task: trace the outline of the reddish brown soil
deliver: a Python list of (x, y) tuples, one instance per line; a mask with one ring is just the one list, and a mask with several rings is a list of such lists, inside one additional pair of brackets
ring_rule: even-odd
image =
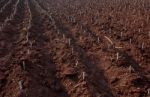
[(0, 28), (1, 26), (0, 35), (0, 97), (150, 97), (150, 2), (147, 0), (131, 0), (133, 1), (115, 0), (73, 0), (19, 0), (18, 5), (16, 0), (0, 0), (0, 9), (3, 9), (0, 13)]

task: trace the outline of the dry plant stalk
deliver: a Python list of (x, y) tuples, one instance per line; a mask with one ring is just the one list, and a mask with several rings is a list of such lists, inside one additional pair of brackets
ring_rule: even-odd
[(110, 43), (111, 45), (115, 45), (114, 44), (111, 39), (106, 36), (104, 36)]
[(23, 81), (19, 81), (18, 85), (19, 84), (20, 93), (24, 92), (23, 91)]
[(27, 49), (27, 55), (30, 55), (30, 49)]
[(82, 77), (84, 81), (85, 79), (86, 73), (84, 72), (82, 72)]
[(130, 37), (130, 45), (132, 43), (132, 39)]
[(150, 88), (148, 88), (147, 93), (148, 96), (150, 96)]
[(98, 39), (98, 43), (100, 43), (100, 38), (98, 37), (97, 41)]
[(63, 33), (63, 38), (65, 41), (65, 35)]
[(142, 49), (143, 51), (144, 49), (144, 42), (143, 42), (141, 47)]
[(26, 65), (24, 60), (22, 66), (23, 70), (26, 70)]
[(69, 47), (71, 44), (71, 39), (69, 37), (68, 41)]
[(79, 63), (77, 60), (75, 65), (78, 66), (78, 62)]
[(134, 72), (134, 68), (130, 65), (129, 67), (129, 71), (130, 73)]
[(121, 37), (123, 37), (123, 32), (121, 32)]
[(119, 53), (117, 52), (116, 56), (117, 58), (115, 59), (119, 60)]

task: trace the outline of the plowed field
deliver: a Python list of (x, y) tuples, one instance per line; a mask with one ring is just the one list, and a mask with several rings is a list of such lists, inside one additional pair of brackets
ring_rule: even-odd
[(74, 0), (0, 0), (0, 97), (150, 97), (150, 0)]

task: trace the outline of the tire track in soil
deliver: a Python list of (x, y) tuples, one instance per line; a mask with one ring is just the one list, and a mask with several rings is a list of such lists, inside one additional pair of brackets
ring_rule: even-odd
[[(60, 57), (61, 55), (58, 56), (54, 56), (53, 53), (57, 53), (57, 52), (63, 52), (62, 48), (61, 50), (55, 51), (53, 52), (52, 49), (55, 49), (56, 48), (56, 46), (53, 47), (50, 47), (51, 49), (49, 49), (52, 55), (52, 56), (54, 59), (55, 57)], [(60, 71), (60, 73), (58, 73), (58, 77), (57, 78), (59, 78), (59, 80), (63, 81), (61, 80), (63, 75), (64, 76), (65, 74), (63, 74), (61, 75), (61, 73), (65, 73), (65, 71)], [(68, 89), (68, 86), (65, 85), (64, 84), (63, 82), (60, 82), (63, 83), (64, 86), (65, 87), (67, 92), (72, 92), (72, 90), (74, 90), (74, 89), (71, 89), (72, 87)], [(60, 65), (60, 64), (58, 64), (59, 61), (62, 59), (60, 58), (60, 60), (55, 61), (57, 63), (57, 66), (56, 67), (57, 67), (57, 70), (59, 70), (59, 68), (60, 66), (58, 66), (58, 65)], [(69, 81), (67, 77), (67, 80), (65, 78), (64, 81), (66, 81), (66, 82)], [(65, 68), (65, 67), (63, 67), (61, 66), (62, 69), (65, 70), (65, 69), (62, 68)], [(81, 83), (82, 85), (86, 85), (84, 83)], [(53, 43), (52, 42), (49, 43), (52, 45)], [(49, 36), (52, 36), (53, 37), (53, 34)], [(60, 45), (57, 43), (57, 45)], [(67, 84), (71, 82), (68, 82)], [(57, 36), (57, 38), (59, 37)], [(66, 51), (65, 54), (66, 54)], [(68, 69), (69, 70), (70, 68)], [(68, 71), (66, 73), (68, 72)], [(79, 90), (78, 91), (79, 92)], [(49, 20), (49, 19), (48, 20)], [(49, 22), (49, 21), (48, 22)], [(62, 64), (61, 65), (62, 65)], [(66, 68), (67, 68), (67, 67)], [(73, 97), (74, 97), (74, 96)], [(75, 96), (76, 97), (76, 96)], [(85, 96), (84, 97), (85, 97)]]
[(0, 20), (0, 24), (1, 26), (4, 22), (6, 18), (7, 19), (11, 14), (13, 10), (14, 5), (16, 4), (17, 0), (11, 0), (10, 2), (2, 12), (1, 14), (0, 12), (0, 18), (1, 16)]
[[(4, 27), (3, 31), (0, 31), (1, 34), (0, 39), (0, 51), (1, 49), (0, 54), (1, 61), (3, 58), (3, 56), (5, 60), (5, 56), (8, 57), (6, 56), (10, 54), (10, 52), (14, 51), (12, 50), (13, 44), (13, 43), (16, 39), (18, 34), (16, 31), (18, 28), (17, 29), (18, 25), (17, 22), (18, 24), (20, 20), (18, 19), (13, 19), (9, 21), (8, 20), (8, 24), (7, 22), (5, 29)], [(2, 60), (1, 62), (1, 64), (3, 64)], [(15, 17), (17, 17), (16, 14)], [(17, 20), (19, 21), (14, 21)]]
[[(93, 64), (89, 64), (89, 66), (91, 69), (92, 67), (94, 71), (95, 69), (94, 75), (97, 71), (98, 73), (96, 77), (95, 75), (96, 80), (100, 80), (104, 79), (104, 80), (103, 84), (105, 83), (106, 85), (102, 85), (102, 84), (100, 85), (106, 88), (103, 88), (99, 87), (99, 89), (106, 91), (110, 94), (109, 96), (111, 95), (112, 96), (111, 90), (109, 89), (109, 85), (107, 81), (109, 79), (105, 78), (104, 72), (103, 74), (104, 71), (103, 70), (99, 68), (99, 69), (97, 68), (98, 64), (102, 64), (96, 61), (99, 61), (96, 59), (98, 58), (92, 55), (92, 53), (94, 53), (89, 50), (95, 51), (93, 50), (98, 51), (99, 51), (100, 47), (101, 46), (98, 46), (96, 39), (99, 37), (90, 32), (89, 33), (81, 32), (82, 31), (78, 30), (80, 32), (74, 32), (74, 28), (73, 28), (70, 26), (68, 26), (73, 24), (67, 24), (67, 23), (63, 21), (61, 25), (65, 25), (64, 27), (66, 28), (70, 35), (70, 36), (74, 37), (74, 38), (76, 45), (77, 45), (84, 51), (83, 55), (85, 55), (91, 59), (87, 62), (91, 63), (90, 62), (94, 63)], [(80, 34), (79, 36), (79, 33), (83, 33), (82, 35)], [(100, 52), (94, 52), (97, 54)], [(103, 76), (102, 78), (98, 78), (101, 76)], [(63, 19), (58, 19), (61, 20), (65, 20)], [(94, 67), (92, 66), (97, 65)], [(102, 83), (101, 81), (99, 84)], [(94, 47), (94, 48), (91, 47), (95, 46)], [(88, 36), (91, 35), (90, 37)], [(86, 30), (88, 30), (87, 28)], [(92, 39), (91, 37), (92, 35)], [(86, 35), (83, 35), (84, 34)], [(94, 42), (96, 43), (93, 43)]]
[(8, 23), (4, 29), (2, 33), (1, 40), (1, 44), (3, 47), (3, 49), (8, 49), (6, 50), (8, 51), (4, 52), (1, 62), (2, 65), (0, 71), (0, 95), (1, 97), (5, 97), (18, 96), (17, 92), (16, 92), (18, 89), (18, 84), (17, 80), (19, 80), (20, 76), (19, 72), (18, 74), (19, 68), (16, 66), (15, 61), (16, 57), (18, 57), (16, 53), (19, 51), (16, 48), (16, 46), (19, 46), (16, 43), (20, 38), (21, 33), (23, 33), (23, 29), (22, 31), (24, 25), (24, 21), (26, 17), (25, 6), (25, 0), (20, 0), (18, 5), (17, 7), (17, 11), (13, 19), (10, 21)]
[[(78, 62), (82, 61), (81, 62), (81, 65), (82, 63), (85, 69), (85, 73), (86, 72), (88, 77), (87, 80), (88, 78), (87, 83), (89, 84), (86, 84), (90, 86), (88, 86), (90, 89), (90, 93), (91, 91), (90, 95), (92, 95), (92, 97), (98, 96), (102, 95), (100, 96), (108, 97), (112, 96), (111, 92), (108, 91), (110, 91), (106, 83), (106, 80), (104, 76), (103, 75), (102, 71), (99, 72), (96, 68), (97, 67), (93, 67), (95, 64), (93, 60), (90, 60), (92, 59), (88, 56), (87, 55), (83, 49), (77, 44), (76, 43), (73, 37), (70, 33), (68, 33), (69, 31), (63, 26), (59, 26), (63, 24), (60, 23), (60, 21), (54, 21), (59, 24), (55, 24), (59, 27), (58, 28), (56, 28), (60, 30), (55, 32), (59, 33), (58, 32), (60, 33), (58, 35), (67, 37), (66, 38), (66, 40), (71, 39), (72, 46), (71, 44), (72, 49), (71, 47), (70, 50), (71, 48), (71, 52), (73, 47), (73, 50), (76, 54), (77, 52), (77, 60), (74, 60), (73, 59), (74, 65), (78, 59), (79, 60)], [(91, 80), (91, 79), (95, 79), (96, 80), (96, 81), (92, 83)], [(100, 79), (96, 79), (96, 77), (98, 77)], [(100, 78), (99, 77), (101, 76), (103, 78)], [(57, 44), (58, 46), (58, 41)], [(69, 56), (69, 54), (68, 55), (67, 57)], [(94, 87), (92, 88), (89, 87)], [(63, 49), (65, 49), (64, 47)], [(66, 57), (66, 61), (67, 59)], [(64, 58), (63, 60), (65, 60)], [(89, 69), (90, 67), (90, 71)], [(99, 87), (99, 91), (98, 89)], [(106, 92), (104, 93), (102, 92)], [(95, 92), (95, 96), (94, 94)], [(69, 53), (69, 50), (68, 52)], [(107, 92), (107, 95), (106, 93)]]
[[(75, 84), (74, 81), (70, 80), (71, 79), (67, 77), (72, 76), (73, 73), (73, 75), (75, 74), (76, 76), (76, 70), (73, 70), (77, 68), (73, 68), (72, 66), (69, 66), (73, 63), (67, 62), (69, 63), (64, 63), (64, 61), (62, 60), (70, 61), (67, 59), (62, 59), (66, 57), (65, 56), (68, 58), (69, 57), (66, 51), (64, 53), (63, 52), (64, 49), (61, 48), (67, 45), (64, 43), (60, 45), (61, 44), (57, 43), (56, 44), (52, 43), (57, 41), (55, 41), (48, 43), (51, 44), (49, 48), (50, 51), (49, 51), (53, 58), (53, 61), (54, 59), (56, 64), (57, 62), (57, 70), (59, 71), (58, 74), (58, 78), (59, 78), (66, 89), (68, 93), (71, 97), (78, 97), (76, 96), (85, 97), (92, 97), (89, 95), (93, 95), (90, 93), (86, 93), (89, 92), (86, 85), (87, 85), (85, 80), (85, 83), (84, 81), (82, 82), (78, 82), (78, 84)], [(56, 39), (58, 39), (58, 36), (60, 36), (55, 33), (55, 35), (53, 36), (54, 33), (51, 34), (46, 36), (52, 36), (52, 38), (56, 35)], [(82, 76), (81, 74), (82, 72), (78, 75), (80, 79), (77, 81), (82, 81), (81, 76)], [(62, 53), (63, 53), (63, 54), (64, 56), (65, 57), (60, 57), (62, 56), (58, 54)], [(79, 71), (83, 69), (79, 68)], [(72, 89), (70, 88), (75, 87)], [(58, 51), (57, 49), (58, 47)], [(60, 46), (60, 49), (59, 47)]]
[[(71, 95), (71, 97), (75, 97), (79, 96), (88, 97), (86, 96), (90, 97), (101, 96), (99, 95), (103, 96), (108, 97), (109, 94), (109, 97), (110, 97), (111, 93), (107, 94), (102, 92), (104, 92), (105, 91), (96, 91), (99, 89), (95, 89), (96, 84), (97, 82), (93, 82), (93, 84), (90, 83), (90, 80), (93, 79), (92, 75), (96, 72), (92, 72), (95, 70), (92, 71), (88, 70), (89, 67), (85, 65), (84, 64), (88, 64), (89, 64), (88, 62), (84, 61), (81, 60), (84, 60), (88, 57), (86, 56), (81, 56), (84, 54), (80, 54), (80, 50), (82, 49), (78, 49), (80, 48), (75, 46), (75, 45), (71, 48), (70, 49), (71, 52), (67, 51), (61, 52), (65, 49), (70, 47), (67, 46), (65, 45), (68, 45), (69, 44), (64, 41), (64, 37), (69, 37), (71, 36), (67, 35), (63, 32), (65, 35), (62, 36), (64, 36), (62, 40), (62, 43), (60, 43), (61, 47), (60, 45), (60, 50), (56, 51), (57, 50), (59, 46), (59, 44), (58, 42), (56, 43), (58, 46), (56, 46), (56, 45), (50, 48), (54, 50), (52, 50), (50, 51), (56, 63), (60, 66), (57, 67), (63, 70), (61, 71), (60, 69), (60, 76), (63, 76), (63, 81), (65, 87), (67, 85), (67, 87), (66, 87), (68, 91), (69, 95)], [(71, 86), (71, 85), (75, 83), (74, 82), (70, 80), (67, 80), (69, 79), (64, 77), (65, 76), (64, 73), (71, 73), (70, 75), (74, 72), (70, 71), (70, 69), (72, 70), (76, 69), (75, 62), (79, 59), (78, 64), (81, 64), (83, 64), (83, 67), (82, 66), (82, 65), (81, 66), (80, 70), (79, 71), (81, 70), (80, 75), (82, 75), (82, 71), (83, 72), (90, 73), (88, 74), (87, 74), (89, 78), (88, 79), (88, 80), (81, 82), (80, 83), (80, 78), (78, 83), (78, 84), (74, 86), (75, 85)], [(84, 92), (80, 93), (79, 92), (79, 91), (81, 87), (84, 89), (84, 88), (88, 90), (87, 88), (91, 89), (89, 90), (91, 91), (87, 91), (89, 92), (84, 94)], [(71, 63), (67, 61), (67, 59), (68, 61), (70, 56), (75, 57), (75, 58), (69, 60), (73, 61), (74, 63), (72, 67), (71, 64), (72, 66), (72, 62)], [(58, 41), (58, 36), (60, 37), (59, 39), (61, 38), (62, 34), (60, 35), (61, 34), (58, 34), (54, 35), (56, 37), (56, 41), (54, 41), (54, 42)], [(58, 57), (60, 53), (64, 53), (62, 58), (58, 58)], [(87, 86), (85, 87), (79, 85), (83, 83), (88, 83), (86, 84)], [(77, 53), (76, 54), (76, 56), (72, 55), (72, 49), (73, 47), (73, 52)], [(109, 92), (108, 87), (107, 90), (105, 89), (105, 85), (104, 86), (103, 84), (104, 88), (100, 90), (105, 90), (108, 92)], [(53, 32), (54, 34), (53, 30), (52, 33), (46, 36), (52, 36), (52, 37), (53, 39)], [(103, 81), (99, 82), (101, 85), (106, 81)], [(71, 87), (75, 87), (71, 90), (69, 88)], [(65, 59), (68, 63), (64, 63)], [(54, 28), (57, 33), (56, 29), (57, 27), (54, 27)], [(67, 47), (61, 48), (63, 46), (62, 45), (63, 45)], [(57, 21), (52, 21), (57, 23), (59, 22)], [(76, 91), (78, 92), (73, 93), (71, 92)], [(61, 30), (62, 30), (62, 29), (58, 27), (58, 29)], [(89, 75), (91, 73), (93, 73), (90, 76), (90, 78)], [(53, 44), (51, 41), (51, 47), (52, 45)], [(71, 84), (68, 85), (68, 83), (69, 83)], [(64, 66), (62, 65), (63, 63), (64, 65)], [(51, 23), (54, 24), (56, 23)], [(58, 51), (59, 53), (57, 53)], [(91, 62), (90, 65), (91, 64), (92, 64)], [(93, 85), (94, 83), (95, 85)], [(70, 54), (67, 54), (68, 53)], [(59, 62), (60, 61), (62, 62)], [(65, 68), (67, 69), (64, 69)], [(67, 77), (67, 74), (66, 75)], [(102, 93), (99, 93), (100, 92)]]
[[(71, 39), (74, 46), (72, 48), (78, 49), (76, 50), (77, 53), (84, 52), (81, 54), (78, 55), (82, 60), (86, 60), (84, 62), (82, 62), (83, 64), (89, 64), (87, 65), (87, 69), (89, 68), (92, 68), (92, 70), (86, 70), (90, 72), (89, 74), (94, 75), (94, 78), (96, 78), (96, 77), (98, 78), (99, 76), (102, 76), (102, 79), (104, 79), (104, 80), (102, 80), (101, 82), (99, 81), (99, 82), (96, 82), (94, 83), (95, 84), (95, 88), (97, 86), (97, 88), (98, 88), (103, 91), (102, 91), (98, 91), (98, 92), (101, 92), (100, 94), (99, 93), (97, 93), (98, 95), (97, 96), (103, 95), (103, 96), (108, 96), (109, 95), (109, 96), (113, 96), (109, 89), (107, 85), (102, 85), (105, 84), (106, 81), (106, 78), (103, 76), (103, 74), (101, 70), (97, 70), (97, 71), (95, 71), (97, 67), (93, 67), (95, 65), (95, 62), (93, 61), (94, 59), (91, 60), (91, 58), (89, 56), (87, 56), (87, 54), (85, 53), (84, 49), (81, 48), (78, 44), (75, 43), (78, 42), (74, 39), (74, 36), (70, 33), (69, 29), (65, 28), (65, 26), (60, 26), (60, 25), (65, 25), (60, 23), (61, 21), (55, 21), (56, 22), (56, 26), (54, 27), (55, 29), (59, 29), (55, 32), (60, 33), (58, 35), (61, 34), (61, 31), (62, 31), (63, 34), (62, 34), (61, 37), (62, 35), (68, 38), (68, 39)], [(92, 93), (91, 94), (94, 94), (95, 91), (95, 95), (97, 90), (94, 91), (94, 88), (93, 91), (91, 89)], [(108, 94), (102, 93), (102, 91), (104, 92), (107, 92)], [(96, 80), (100, 80), (100, 79), (96, 79)], [(94, 34), (93, 35), (95, 38), (96, 36), (94, 36)], [(52, 24), (55, 24), (55, 23), (52, 23)], [(89, 60), (88, 63), (87, 60)], [(101, 88), (103, 86), (104, 88)], [(58, 26), (58, 28), (56, 26)], [(90, 34), (92, 34), (91, 32)], [(84, 54), (85, 56), (83, 56)], [(92, 80), (93, 78), (91, 78)], [(96, 83), (98, 84), (96, 85)], [(101, 85), (99, 85), (100, 83)], [(62, 20), (60, 19), (60, 20)], [(57, 24), (57, 23), (59, 23)], [(90, 61), (92, 61), (90, 62)], [(92, 74), (91, 73), (92, 72)], [(97, 72), (99, 72), (97, 73)], [(61, 31), (60, 31), (61, 30)], [(64, 35), (63, 35), (64, 34)], [(93, 71), (94, 71), (94, 72)], [(89, 78), (90, 79), (90, 78)], [(101, 86), (101, 87), (100, 86)], [(100, 88), (101, 88), (101, 89)], [(106, 88), (106, 89), (105, 89)]]
[[(32, 1), (29, 1), (29, 5), (31, 10), (32, 18), (31, 22), (31, 26), (27, 32), (28, 32), (28, 42), (27, 40), (23, 47), (21, 42), (21, 48), (17, 48), (20, 49), (20, 52), (18, 52), (19, 57), (16, 59), (17, 63), (15, 68), (15, 71), (17, 71), (16, 67), (18, 67), (20, 74), (23, 77), (20, 77), (20, 81), (22, 82), (23, 89), (21, 93), (20, 92), (20, 97), (62, 97), (68, 97), (65, 91), (57, 78), (55, 77), (56, 69), (55, 65), (50, 58), (50, 57), (47, 52), (48, 51), (46, 47), (44, 46), (47, 44), (45, 40), (46, 40), (46, 36), (43, 35), (45, 30), (44, 22), (45, 24), (44, 16), (39, 13), (40, 12), (36, 10), (36, 6), (34, 5)], [(20, 53), (23, 52), (23, 54)]]
[[(126, 56), (126, 59), (131, 60), (129, 61), (130, 64), (133, 64), (133, 67), (134, 67), (135, 71), (137, 71), (136, 74), (139, 75), (139, 69), (138, 68), (140, 68), (137, 63), (134, 62), (134, 60), (132, 60), (132, 58), (129, 57), (128, 55), (120, 50), (114, 49), (115, 52), (116, 53), (116, 51), (115, 50), (117, 50), (117, 52), (119, 52), (122, 53), (124, 56)], [(103, 63), (103, 64), (106, 63), (106, 64), (104, 65), (104, 67), (99, 67), (103, 69), (103, 68), (106, 68), (108, 66), (112, 65), (109, 63), (110, 65), (108, 65), (108, 63), (107, 62), (108, 60), (106, 60), (104, 56), (105, 54), (103, 53), (102, 55), (103, 55), (103, 56), (100, 56), (100, 61), (102, 61), (102, 62), (100, 62), (99, 64)], [(146, 91), (147, 88), (148, 88), (147, 86), (150, 86), (148, 85), (149, 81), (146, 81), (148, 79), (144, 77), (144, 80), (142, 80), (143, 82), (142, 83), (145, 83), (143, 87), (146, 86), (146, 89), (143, 90)], [(95, 46), (96, 44), (92, 46), (91, 47), (88, 52), (90, 52), (91, 53), (90, 49), (93, 51), (94, 51), (94, 52), (92, 52), (92, 53), (95, 53), (94, 56), (96, 55), (96, 56), (99, 56), (99, 55), (97, 55), (97, 53), (102, 53), (102, 52), (97, 52), (95, 53), (95, 51), (98, 51), (93, 48), (92, 47)], [(91, 34), (91, 36), (95, 40), (98, 35), (96, 36), (96, 35)], [(87, 46), (86, 42), (88, 42), (89, 45), (89, 41), (85, 41), (85, 45), (83, 45), (83, 48), (84, 48), (84, 46)], [(73, 31), (80, 31), (80, 30), (76, 30), (74, 28), (72, 28), (74, 30), (69, 32), (73, 32)], [(133, 79), (135, 78), (135, 80), (136, 80), (136, 76), (134, 75), (134, 77), (132, 76), (131, 77), (133, 77)], [(67, 28), (71, 28), (71, 27), (68, 27), (69, 25), (72, 25), (72, 24), (68, 24)], [(109, 74), (111, 74), (112, 71), (110, 70)], [(77, 32), (74, 33), (76, 37)], [(103, 37), (103, 35), (100, 36), (100, 38)], [(78, 38), (76, 40), (80, 40), (80, 38)], [(83, 36), (83, 37), (88, 37), (88, 36)], [(107, 40), (103, 40), (103, 41), (107, 41)], [(144, 95), (142, 93), (140, 95)], [(67, 25), (67, 24), (64, 24), (64, 25)], [(82, 33), (82, 32), (79, 32), (79, 33)], [(82, 36), (82, 35), (79, 35), (79, 36)], [(92, 40), (92, 39), (89, 39), (89, 40)], [(83, 41), (80, 41), (80, 43)], [(109, 52), (109, 53), (112, 53), (112, 52)], [(104, 69), (104, 71), (107, 71)], [(127, 72), (127, 70), (124, 71)], [(98, 46), (97, 48), (99, 48)], [(91, 56), (93, 56), (92, 54)], [(118, 71), (117, 69), (116, 71)], [(113, 71), (114, 73), (115, 71)], [(118, 73), (120, 75), (120, 73)], [(94, 33), (97, 34), (97, 33)], [(96, 43), (95, 41), (94, 42)], [(108, 56), (108, 55), (105, 55)], [(143, 73), (143, 72), (140, 72)], [(126, 92), (129, 93), (129, 92)], [(115, 68), (117, 68), (115, 67)], [(114, 70), (112, 69), (112, 70)], [(142, 77), (143, 78), (143, 76)], [(93, 37), (92, 36), (93, 36)], [(84, 39), (83, 39), (84, 40)], [(86, 48), (86, 47), (85, 48)], [(93, 49), (94, 49), (94, 50)], [(129, 58), (128, 58), (129, 57)], [(135, 65), (135, 66), (134, 66)], [(137, 66), (138, 66), (138, 67)], [(132, 74), (131, 74), (132, 75)], [(144, 75), (144, 74), (143, 74)], [(118, 75), (117, 75), (118, 76)], [(125, 75), (126, 76), (126, 75)], [(141, 76), (141, 75), (140, 75)], [(131, 79), (131, 78), (130, 78)], [(138, 79), (138, 78), (137, 78)], [(140, 78), (141, 79), (141, 78)], [(112, 80), (112, 79), (111, 80)], [(132, 80), (131, 81), (132, 81)], [(136, 82), (136, 81), (135, 81)], [(146, 81), (146, 82), (145, 81)], [(113, 90), (113, 89), (112, 89)], [(145, 95), (145, 94), (144, 94)], [(130, 96), (131, 96), (131, 95)]]
[(10, 0), (4, 0), (0, 1), (0, 9), (3, 8), (4, 5), (8, 3), (7, 2)]

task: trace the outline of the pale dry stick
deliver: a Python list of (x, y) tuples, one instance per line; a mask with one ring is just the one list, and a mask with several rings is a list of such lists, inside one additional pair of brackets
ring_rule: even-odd
[(80, 29), (83, 30), (83, 26), (81, 24)]
[(31, 41), (29, 41), (29, 47), (32, 48), (33, 46), (33, 42)]
[(92, 17), (90, 20), (90, 21), (92, 24), (94, 20), (93, 19)]
[(18, 85), (19, 84), (20, 93), (24, 92), (23, 91), (23, 81), (19, 81)]
[(87, 32), (84, 30), (83, 33), (84, 34)]
[(73, 17), (71, 17), (70, 22), (73, 23), (74, 21)]
[(116, 49), (120, 49), (124, 47), (121, 47), (115, 46)]
[(111, 27), (109, 30), (109, 33), (112, 33)]
[(130, 44), (132, 44), (132, 39), (130, 37)]
[(9, 18), (10, 17), (7, 17), (4, 22), (4, 24), (8, 22)]
[(77, 84), (70, 90), (73, 91), (75, 89), (80, 87), (81, 86), (87, 84), (84, 82), (82, 82)]
[(148, 25), (149, 22), (149, 18), (150, 18), (148, 15), (146, 19)]
[(98, 36), (97, 42), (100, 43), (100, 38)]
[(15, 15), (17, 11), (17, 7), (19, 4), (20, 0), (18, 0), (14, 8), (14, 11), (12, 16), (10, 16), (10, 18), (14, 16)]
[(148, 88), (147, 91), (147, 95), (150, 96), (150, 88)]
[(23, 70), (26, 70), (26, 66), (25, 61), (23, 61), (22, 66)]
[(144, 27), (144, 23), (142, 21), (141, 26)]
[(13, 13), (10, 17), (10, 20), (12, 20), (14, 15)]
[(135, 25), (136, 21), (135, 18), (133, 22)]
[(121, 32), (121, 39), (123, 36), (123, 32)]
[(72, 46), (71, 51), (73, 55), (74, 51), (73, 47)]
[(71, 39), (69, 37), (68, 41), (69, 47), (71, 44)]
[(30, 55), (30, 49), (27, 49), (27, 55)]
[(111, 45), (115, 45), (114, 44), (111, 39), (106, 36), (104, 36), (110, 43)]
[(63, 38), (65, 41), (65, 35), (63, 33)]
[(29, 6), (29, 0), (27, 3), (27, 7), (29, 14), (29, 19), (30, 17), (29, 22), (29, 26), (27, 28), (28, 31), (31, 27), (32, 15), (31, 10)]
[(119, 59), (119, 53), (117, 51), (116, 58), (118, 61)]
[[(79, 23), (77, 21), (76, 28), (79, 28)], [(83, 33), (84, 33), (84, 32), (83, 31)]]
[(60, 33), (60, 31), (58, 29), (57, 32), (58, 36)]
[(135, 71), (133, 67), (130, 65), (129, 68), (129, 73), (131, 73)]
[(29, 42), (29, 33), (27, 31), (26, 38), (26, 42)]
[[(35, 39), (32, 43), (32, 41), (29, 40), (29, 30), (32, 26), (32, 24), (31, 24), (33, 17), (32, 19), (31, 7), (29, 5), (29, 0), (27, 0), (27, 7), (29, 14), (28, 25), (27, 23), (26, 30), (26, 40), (29, 44), (29, 48), (27, 50), (27, 55), (30, 55), (31, 53), (30, 48), (34, 47), (33, 46), (33, 42), (36, 42), (35, 41)], [(26, 69), (25, 65), (26, 67), (26, 65), (24, 61), (23, 62), (23, 67), (25, 71)]]
[[(29, 40), (29, 30), (31, 27), (32, 15), (31, 10), (29, 6), (29, 1), (27, 1), (27, 7), (29, 14), (28, 25), (26, 27), (26, 40), (29, 44), (29, 46), (31, 49), (33, 45), (32, 41)], [(29, 56), (30, 53), (30, 49), (27, 49), (27, 53)]]
[[(32, 18), (31, 8), (30, 8), (29, 4), (29, 0), (27, 0), (27, 7), (29, 14), (29, 22), (28, 20), (29, 24), (30, 24), (31, 24)], [(30, 27), (31, 25), (28, 26)]]
[(75, 65), (78, 66), (79, 63), (78, 60), (77, 60)]
[(85, 80), (86, 74), (86, 72), (82, 72), (82, 76), (83, 80)]
[(46, 14), (52, 22), (53, 23), (51, 24), (56, 26), (56, 23), (53, 17), (52, 18), (52, 13), (46, 13)]
[(144, 45), (145, 45), (143, 41), (141, 48), (143, 51), (144, 49)]
[(141, 32), (141, 29), (139, 29), (139, 32)]

